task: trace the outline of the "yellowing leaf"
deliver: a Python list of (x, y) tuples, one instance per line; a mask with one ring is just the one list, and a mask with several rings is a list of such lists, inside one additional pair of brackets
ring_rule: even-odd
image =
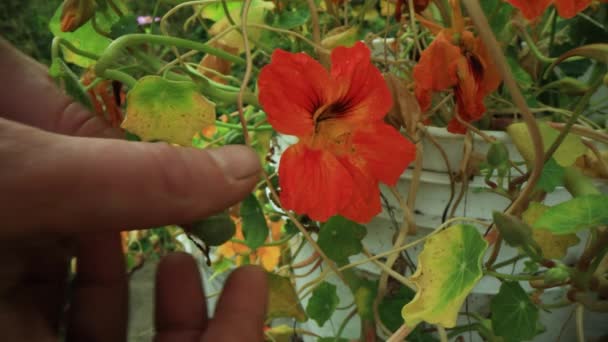
[[(266, 11), (274, 9), (274, 3), (269, 1), (257, 0), (252, 0), (247, 19), (247, 24), (263, 24)], [(238, 49), (239, 54), (240, 53), (244, 52), (243, 39), (241, 34), (237, 30), (233, 30), (219, 39), (217, 42), (223, 45)], [(219, 20), (214, 23), (209, 30), (209, 34), (213, 36), (219, 34), (231, 26), (230, 22), (226, 16), (222, 14)], [(241, 6), (229, 10), (231, 16), (237, 25), (240, 25), (241, 21)], [(256, 41), (260, 37), (262, 32), (261, 29), (255, 28), (248, 28), (248, 36)], [(250, 49), (253, 45), (253, 42), (250, 42)]]
[[(544, 229), (534, 228), (532, 235), (533, 239), (538, 243), (541, 248), (544, 257), (552, 259), (562, 259), (566, 254), (568, 248), (578, 244), (579, 239), (575, 234), (557, 235), (552, 234), (550, 231)], [(526, 211), (522, 215), (522, 220), (532, 227), (536, 221), (549, 207), (537, 202), (532, 202)]]
[(306, 321), (307, 317), (302, 307), (291, 282), (289, 278), (284, 277), (271, 273), (267, 273), (268, 277), (269, 295), (269, 301), (267, 309), (267, 319), (272, 319), (280, 317), (293, 318), (301, 322)]
[(322, 46), (328, 49), (333, 49), (339, 46), (345, 46), (349, 47), (355, 44), (357, 40), (358, 26), (349, 27), (347, 26), (342, 26), (331, 30), (325, 37), (321, 42)]
[(487, 243), (479, 233), (475, 227), (468, 225), (455, 225), (429, 238), (418, 258), (418, 267), (414, 275), (410, 279), (416, 286), (418, 291), (413, 300), (402, 308), (402, 315), (408, 326), (413, 327), (423, 321), (448, 328), (455, 327), (458, 312), (466, 297), (482, 276), (482, 258), (487, 247)]
[(215, 105), (199, 93), (195, 84), (191, 82), (181, 82), (169, 81), (157, 76), (147, 76), (140, 79), (127, 95), (127, 107), (126, 116), (121, 127), (138, 135), (143, 141), (150, 141), (159, 140), (184, 146), (191, 146), (193, 136), (204, 128), (213, 124), (215, 120)]
[[(587, 151), (587, 147), (582, 142), (580, 137), (569, 133), (554, 154), (553, 157), (558, 164), (564, 167), (573, 165), (576, 160)], [(531, 163), (534, 159), (534, 153), (533, 146), (528, 129), (525, 123), (516, 123), (509, 126), (507, 130), (517, 148), (527, 162)], [(538, 121), (538, 123), (542, 138), (545, 153), (560, 134), (560, 132), (545, 123)]]

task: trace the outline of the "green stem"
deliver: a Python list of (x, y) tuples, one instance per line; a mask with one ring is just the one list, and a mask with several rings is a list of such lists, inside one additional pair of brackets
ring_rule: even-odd
[[(240, 89), (214, 82), (210, 80), (188, 66), (184, 69), (199, 85), (200, 91), (205, 95), (215, 100), (226, 103), (237, 103)], [(259, 103), (256, 95), (246, 90), (243, 94), (243, 102), (259, 108)], [(168, 75), (169, 78), (177, 80), (188, 80), (185, 76), (173, 73), (173, 74)]]
[(558, 59), (545, 56), (540, 50), (532, 38), (529, 34), (526, 27), (521, 26), (517, 25), (522, 35), (522, 37), (530, 49), (533, 55), (540, 61), (547, 64), (551, 64)]
[(481, 324), (477, 323), (473, 323), (471, 324), (464, 325), (462, 326), (458, 326), (454, 328), (450, 329), (449, 333), (448, 334), (448, 339), (450, 340), (461, 334), (466, 332), (479, 330)]
[(103, 72), (102, 78), (103, 77), (109, 79), (118, 81), (130, 88), (133, 88), (137, 82), (137, 80), (133, 77), (126, 73), (115, 69), (108, 69)]
[(51, 50), (51, 54), (53, 59), (59, 57), (59, 47), (64, 47), (76, 54), (93, 60), (99, 60), (100, 56), (90, 52), (82, 50), (78, 48), (68, 41), (60, 37), (55, 37), (52, 42)]
[(558, 137), (555, 140), (546, 152), (544, 160), (545, 164), (549, 160), (561, 144), (565, 139), (573, 125), (577, 122), (578, 118), (583, 112), (585, 108), (588, 104), (592, 96), (603, 83), (603, 75), (606, 68), (595, 68), (591, 78), (591, 87), (589, 88), (578, 102), (571, 116)]
[[(235, 124), (227, 123), (220, 121), (216, 121), (215, 124), (219, 127), (242, 130), (242, 126), (239, 124)], [(251, 126), (247, 126), (248, 130), (253, 131), (271, 131), (275, 130), (271, 127), (273, 126), (266, 125), (262, 125), (257, 127)]]
[(518, 255), (509, 259), (493, 265), (492, 268), (494, 270), (498, 269), (516, 262), (520, 260), (526, 256), (524, 255)]
[(508, 280), (519, 281), (540, 280), (545, 278), (541, 275), (539, 276), (527, 275), (515, 275), (500, 273), (488, 270), (486, 270), (483, 275), (492, 276), (499, 279)]
[(245, 64), (245, 60), (240, 57), (228, 53), (223, 50), (212, 47), (204, 43), (200, 43), (185, 39), (160, 35), (144, 34), (127, 34), (115, 40), (108, 46), (95, 66), (95, 70), (98, 75), (103, 75), (106, 70), (120, 57), (122, 51), (128, 47), (148, 43), (189, 49), (198, 51), (217, 56), (236, 64)]

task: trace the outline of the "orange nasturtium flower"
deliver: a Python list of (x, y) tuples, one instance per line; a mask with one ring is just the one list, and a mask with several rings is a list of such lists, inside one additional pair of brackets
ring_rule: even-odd
[[(249, 247), (241, 243), (228, 241), (218, 247), (217, 254), (223, 257), (231, 259), (236, 258), (236, 264), (240, 266), (243, 262), (242, 258), (247, 257), (249, 258), (248, 263), (257, 264), (261, 265), (263, 268), (270, 272), (274, 270), (279, 264), (282, 246), (274, 246), (258, 247), (255, 251), (251, 251)], [(281, 237), (281, 229), (285, 221), (280, 220), (275, 222), (267, 220), (271, 235), (272, 241), (279, 241)], [(236, 218), (236, 232), (234, 237), (239, 240), (245, 240), (242, 230), (242, 223), (240, 218)]]
[[(432, 23), (426, 23), (437, 36), (427, 49), (422, 52), (419, 62), (413, 69), (413, 75), (416, 82), (415, 93), (422, 110), (426, 111), (430, 109), (433, 92), (440, 91), (453, 88), (456, 101), (458, 114), (463, 121), (473, 122), (482, 118), (486, 110), (483, 101), (486, 96), (497, 88), (501, 82), (501, 78), (479, 37), (475, 37), (472, 32), (465, 29), (460, 7), (459, 0), (450, 0), (453, 12), (452, 28), (442, 28)], [(454, 116), (449, 123), (447, 128), (449, 132), (462, 134), (466, 133), (466, 127)]]
[[(586, 9), (592, 2), (592, 0), (506, 0), (512, 5), (520, 10), (525, 18), (529, 20), (535, 19), (542, 15), (552, 2), (555, 6), (559, 15), (564, 18), (572, 18), (578, 13)], [(606, 2), (606, 0), (602, 0), (602, 2)]]
[(391, 94), (380, 72), (371, 62), (369, 49), (360, 41), (350, 48), (336, 47), (331, 54), (331, 71), (326, 70), (322, 65), (304, 53), (291, 53), (277, 49), (272, 56), (271, 63), (263, 68), (259, 77), (259, 100), (267, 115), (269, 123), (281, 134), (298, 136), (299, 142), (289, 147), (282, 155), (279, 168), (280, 197), (283, 208), (306, 214), (316, 221), (325, 221), (330, 217), (337, 214), (358, 222), (366, 222), (381, 211), (378, 182), (394, 185), (403, 171), (415, 156), (415, 146), (382, 120), (392, 106)]

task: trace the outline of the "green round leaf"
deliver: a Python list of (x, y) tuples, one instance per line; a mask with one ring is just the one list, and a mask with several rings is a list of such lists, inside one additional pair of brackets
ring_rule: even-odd
[(306, 308), (306, 311), (309, 317), (316, 321), (319, 326), (323, 326), (327, 320), (331, 317), (339, 303), (339, 299), (336, 286), (327, 282), (323, 282), (315, 288), (309, 301)]
[(361, 241), (366, 234), (366, 227), (340, 216), (334, 216), (327, 221), (320, 229), (318, 240), (319, 247), (324, 251), (329, 258), (339, 263), (347, 262), (349, 256), (357, 254), (361, 252), (363, 247)]
[(528, 296), (517, 282), (504, 282), (501, 286), (498, 294), (491, 300), (492, 324), (495, 334), (504, 338), (506, 342), (518, 342), (532, 339), (536, 334), (536, 327), (539, 314), (538, 309), (530, 300)]

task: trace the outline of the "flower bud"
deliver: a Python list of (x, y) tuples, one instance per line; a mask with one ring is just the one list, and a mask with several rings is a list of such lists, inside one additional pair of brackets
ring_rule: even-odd
[(61, 32), (72, 32), (74, 31), (83, 25), (94, 15), (96, 7), (95, 0), (65, 0), (63, 4), (61, 19)]
[(569, 277), (569, 272), (565, 269), (561, 267), (557, 267), (549, 269), (545, 272), (544, 276), (544, 280), (546, 284), (554, 284), (562, 282), (568, 279)]
[(490, 147), (487, 153), (486, 158), (489, 165), (494, 168), (507, 164), (509, 160), (509, 154), (508, 150), (504, 144), (500, 142), (494, 142)]

